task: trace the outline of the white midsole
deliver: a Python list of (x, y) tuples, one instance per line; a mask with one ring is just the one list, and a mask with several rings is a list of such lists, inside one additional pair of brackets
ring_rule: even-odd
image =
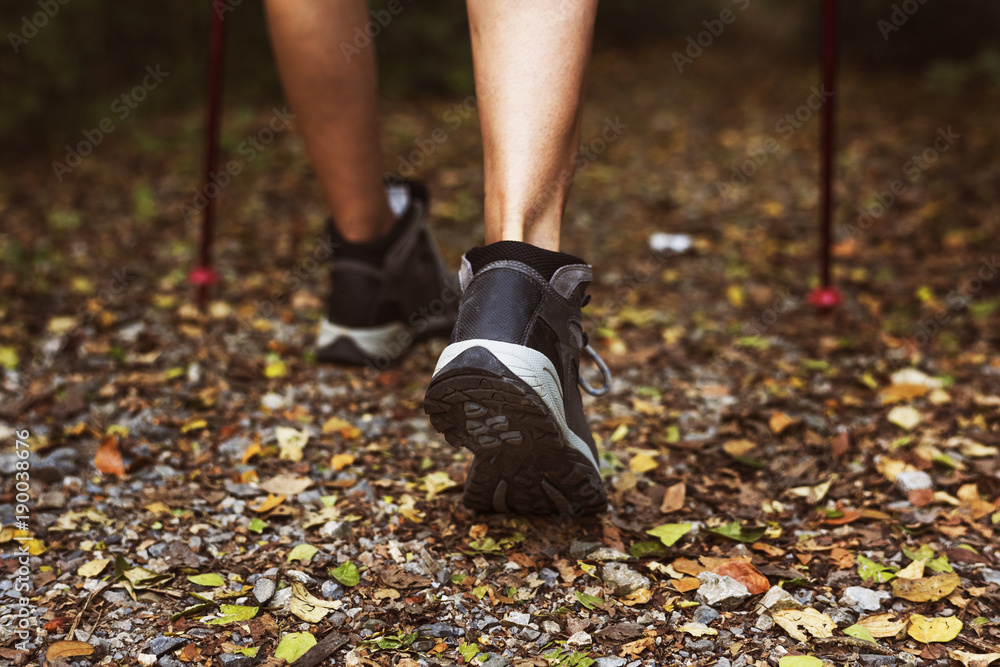
[(595, 470), (600, 470), (588, 444), (572, 431), (566, 423), (562, 389), (558, 374), (550, 359), (542, 353), (529, 347), (504, 342), (485, 339), (472, 339), (451, 344), (444, 349), (435, 368), (435, 375), (445, 366), (466, 350), (475, 347), (485, 348), (496, 357), (499, 361), (533, 389), (545, 404), (556, 421), (568, 443), (592, 464)]
[[(396, 347), (405, 348), (414, 342), (414, 331), (402, 321), (395, 322), (373, 327), (345, 327), (331, 322), (325, 318), (321, 322), (316, 345), (321, 348), (333, 343), (343, 337), (348, 338), (364, 353), (370, 356), (391, 354)], [(448, 326), (452, 321), (446, 316), (433, 316), (425, 319), (426, 329), (438, 329)]]

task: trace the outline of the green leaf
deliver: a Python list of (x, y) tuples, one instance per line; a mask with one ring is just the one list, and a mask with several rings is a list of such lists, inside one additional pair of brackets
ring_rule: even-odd
[(255, 617), (260, 608), (255, 606), (231, 605), (220, 605), (220, 610), (222, 614), (219, 618), (208, 621), (209, 624), (220, 625), (224, 625), (235, 622), (247, 621)]
[(583, 606), (589, 610), (591, 610), (598, 606), (602, 606), (606, 602), (602, 598), (575, 591), (575, 595), (577, 599)]
[(330, 572), (332, 577), (345, 586), (355, 586), (359, 583), (360, 579), (359, 573), (356, 566), (350, 561), (346, 561)]
[(193, 575), (186, 577), (190, 582), (199, 585), (209, 587), (219, 587), (224, 585), (225, 581), (222, 576), (216, 573), (207, 573), (205, 574)]
[(273, 656), (278, 659), (283, 659), (290, 663), (293, 662), (303, 655), (311, 648), (317, 644), (317, 641), (313, 634), (306, 632), (293, 632), (285, 635), (280, 641)]
[(985, 617), (979, 616), (974, 619), (971, 623), (972, 626), (976, 626), (983, 625), (990, 623), (989, 619)]
[(751, 543), (760, 540), (764, 535), (766, 531), (766, 527), (742, 527), (738, 521), (734, 521), (718, 528), (709, 529), (709, 532), (734, 540), (742, 542)]
[(649, 556), (659, 557), (665, 555), (666, 552), (662, 543), (654, 541), (643, 541), (632, 544), (629, 548), (629, 554), (636, 558), (641, 558)]
[(470, 592), (479, 599), (481, 599), (486, 595), (488, 591), (488, 587), (484, 585), (476, 587)]
[(935, 556), (935, 553), (929, 544), (923, 544), (917, 550), (913, 550), (906, 546), (901, 547), (904, 555), (912, 561), (921, 560), (929, 560)]
[(866, 627), (855, 624), (844, 629), (843, 632), (848, 635), (868, 642), (877, 643), (874, 637)]
[(303, 543), (294, 547), (289, 554), (285, 562), (289, 562), (297, 560), (307, 564), (318, 551), (318, 548), (308, 543)]
[(780, 659), (779, 663), (779, 667), (820, 667), (824, 664), (822, 660), (812, 656), (807, 656), (798, 655), (794, 656), (785, 656)]
[(461, 584), (468, 576), (462, 573), (457, 573), (450, 576), (450, 581), (455, 584)]
[(268, 523), (257, 517), (253, 517), (249, 525), (249, 530), (256, 533), (260, 533), (268, 527)]
[(942, 554), (942, 556), (929, 560), (926, 564), (927, 568), (933, 571), (941, 573), (950, 573), (954, 571), (946, 556)]
[(173, 621), (187, 617), (202, 615), (216, 606), (214, 603), (209, 602), (205, 603), (201, 603), (190, 606), (170, 616), (170, 620)]
[(236, 654), (240, 654), (249, 657), (255, 657), (259, 651), (259, 647), (255, 646), (251, 646), (249, 647), (239, 648), (232, 651)]
[(664, 524), (653, 528), (646, 531), (647, 534), (658, 537), (665, 546), (670, 547), (691, 530), (693, 524), (687, 523), (677, 523), (675, 524)]
[(881, 564), (859, 555), (857, 561), (859, 565), (858, 569), (858, 573), (861, 578), (866, 581), (872, 579), (879, 583), (885, 583), (892, 579), (900, 568), (893, 566), (888, 566)]
[(464, 659), (466, 663), (470, 662), (478, 655), (479, 651), (478, 646), (474, 644), (463, 643), (458, 646), (458, 650)]

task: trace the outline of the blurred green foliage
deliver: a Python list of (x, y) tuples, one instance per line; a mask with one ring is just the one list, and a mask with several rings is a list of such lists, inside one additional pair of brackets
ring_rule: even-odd
[[(0, 136), (8, 146), (28, 142), (38, 145), (77, 132), (103, 117), (116, 98), (142, 81), (146, 65), (159, 65), (171, 75), (163, 90), (150, 94), (136, 114), (154, 114), (165, 109), (190, 108), (204, 103), (208, 36), (212, 0), (155, 3), (106, 0), (5, 0), (0, 9), (6, 43), (0, 50), (0, 71), (4, 103), (0, 107)], [(844, 58), (871, 67), (927, 67), (929, 82), (943, 90), (959, 90), (978, 74), (1000, 77), (1000, 52), (995, 48), (1000, 17), (1000, 4), (992, 0), (851, 0), (840, 2), (841, 36)], [(758, 53), (772, 53), (816, 61), (820, 2), (776, 0), (606, 0), (600, 6), (595, 48), (635, 48), (653, 41), (668, 39), (682, 46), (685, 38), (704, 29), (702, 21), (717, 17), (721, 9), (746, 7), (732, 37)], [(471, 58), (463, 0), (402, 0), (405, 8), (377, 39), (384, 94), (392, 97), (432, 90), (464, 94), (472, 89)], [(276, 101), (281, 93), (272, 59), (260, 0), (214, 0), (234, 6), (226, 15), (228, 33), (225, 100), (228, 106)], [(886, 40), (878, 25), (903, 7), (916, 8), (906, 19)], [(386, 0), (373, 0), (371, 8), (378, 10)]]

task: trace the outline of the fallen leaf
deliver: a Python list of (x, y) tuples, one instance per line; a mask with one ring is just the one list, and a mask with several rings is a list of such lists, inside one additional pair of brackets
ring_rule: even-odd
[(88, 643), (80, 641), (57, 641), (48, 647), (46, 654), (46, 661), (52, 662), (60, 658), (67, 658), (92, 655), (95, 651), (95, 647)]
[(695, 637), (710, 636), (718, 635), (718, 631), (715, 629), (710, 627), (703, 623), (696, 622), (692, 622), (677, 627), (677, 630), (691, 635)]
[(921, 602), (936, 601), (948, 596), (957, 588), (961, 581), (958, 575), (953, 572), (917, 579), (904, 579), (897, 576), (891, 583), (894, 596), (915, 602)]
[(295, 546), (291, 551), (287, 557), (286, 562), (299, 561), (303, 563), (308, 563), (318, 551), (318, 548), (308, 543), (303, 543)]
[(638, 474), (648, 472), (656, 469), (658, 465), (655, 460), (650, 455), (641, 453), (632, 457), (629, 462), (629, 469)]
[(752, 564), (740, 559), (732, 559), (717, 566), (712, 569), (714, 573), (728, 576), (743, 584), (752, 595), (757, 595), (765, 592), (770, 589), (770, 584), (767, 578), (758, 571)]
[(779, 661), (779, 667), (822, 667), (824, 664), (821, 659), (811, 656), (795, 655), (797, 656), (784, 656)]
[(391, 600), (399, 599), (401, 595), (398, 590), (387, 588), (374, 590), (373, 598), (377, 600), (386, 599), (393, 599)]
[(621, 656), (630, 656), (637, 657), (645, 651), (652, 650), (655, 645), (655, 637), (646, 637), (624, 644), (621, 648)]
[(943, 617), (931, 618), (918, 614), (914, 614), (910, 617), (907, 629), (908, 635), (917, 641), (922, 643), (939, 642), (944, 643), (955, 639), (963, 628), (962, 621), (954, 617)]
[(897, 578), (906, 579), (921, 579), (923, 576), (925, 567), (928, 559), (926, 558), (919, 558), (914, 560), (911, 564), (901, 570), (896, 574)]
[(888, 421), (908, 431), (911, 430), (921, 423), (922, 417), (921, 413), (911, 406), (896, 406), (888, 414)]
[(345, 586), (356, 586), (360, 580), (360, 576), (356, 566), (350, 561), (346, 561), (329, 573), (340, 583)]
[(738, 521), (734, 521), (717, 528), (708, 528), (709, 532), (738, 541), (752, 543), (758, 541), (766, 533), (766, 527), (742, 527)]
[(650, 601), (652, 597), (651, 591), (645, 588), (640, 588), (630, 594), (621, 597), (619, 601), (624, 605), (630, 607), (640, 604), (644, 604)]
[(440, 493), (445, 490), (458, 486), (445, 471), (436, 471), (425, 476), (424, 481), (424, 487), (427, 493), (426, 500), (431, 501)]
[(121, 477), (125, 477), (125, 469), (122, 455), (119, 448), (118, 436), (113, 434), (103, 437), (94, 458), (94, 465), (101, 472), (105, 474), (112, 474)]
[(283, 659), (289, 663), (293, 662), (303, 655), (311, 648), (318, 643), (314, 635), (308, 632), (293, 632), (285, 635), (278, 644), (275, 652), (274, 657), (278, 659)]
[(680, 510), (684, 505), (686, 493), (686, 485), (682, 481), (667, 488), (661, 503), (660, 511), (665, 514)]
[(961, 503), (960, 509), (969, 513), (971, 519), (975, 521), (997, 510), (997, 504), (984, 501), (981, 498), (976, 483), (962, 485), (956, 494)]
[(355, 459), (355, 455), (348, 453), (341, 453), (333, 456), (330, 463), (331, 467), (336, 471), (339, 471), (354, 463)]
[(286, 500), (286, 496), (272, 493), (270, 493), (259, 505), (255, 506), (248, 505), (247, 507), (253, 511), (259, 513), (265, 513), (275, 508)]
[(949, 655), (952, 659), (960, 662), (967, 667), (988, 667), (991, 663), (1000, 659), (1000, 653), (975, 654), (959, 650), (949, 650)]
[(309, 439), (309, 434), (305, 431), (299, 431), (290, 427), (276, 426), (275, 432), (279, 448), (279, 458), (282, 460), (289, 460), (295, 462), (301, 461), (303, 457), (303, 450)]
[(874, 638), (884, 638), (895, 637), (907, 627), (907, 620), (904, 618), (899, 618), (897, 614), (893, 613), (883, 613), (862, 618), (858, 620), (857, 624), (867, 629)]
[(353, 439), (361, 435), (361, 430), (348, 421), (335, 416), (330, 418), (323, 424), (322, 431), (324, 434), (339, 433), (346, 439)]
[(675, 524), (663, 524), (646, 531), (647, 534), (657, 537), (668, 547), (676, 543), (677, 541), (691, 530), (693, 524), (687, 523), (677, 523)]
[(743, 439), (738, 440), (730, 440), (723, 444), (723, 449), (725, 453), (734, 458), (744, 457), (756, 448), (756, 444), (751, 441)]
[(798, 609), (789, 609), (773, 612), (772, 617), (775, 623), (787, 631), (790, 636), (801, 642), (807, 642), (806, 632), (816, 638), (824, 638), (831, 637), (836, 625), (828, 615), (819, 612), (812, 608)]
[(769, 421), (769, 425), (773, 433), (779, 435), (790, 426), (797, 421), (785, 413), (780, 411), (774, 411)]
[(297, 581), (291, 581), (292, 596), (289, 608), (292, 614), (309, 623), (318, 623), (332, 610), (340, 607), (339, 601), (329, 602), (312, 596), (303, 584)]
[(701, 584), (700, 580), (694, 577), (688, 577), (671, 581), (671, 583), (678, 592), (685, 593), (699, 588)]
[(233, 605), (226, 605), (224, 604), (220, 606), (221, 617), (207, 621), (208, 624), (219, 625), (225, 625), (230, 623), (247, 621), (255, 617), (260, 608), (255, 606)]
[(77, 571), (77, 575), (87, 578), (96, 577), (114, 560), (110, 558), (98, 558), (90, 561), (80, 566)]
[(874, 637), (869, 629), (861, 625), (855, 624), (843, 629), (843, 632), (849, 636), (853, 637), (874, 643), (877, 643)]
[(282, 474), (259, 484), (260, 488), (276, 495), (291, 496), (297, 495), (303, 492), (311, 486), (313, 482), (309, 477), (301, 477), (291, 474)]
[(208, 587), (219, 587), (224, 585), (225, 581), (222, 576), (216, 573), (204, 573), (206, 574), (192, 575), (187, 577), (189, 581), (195, 584)]

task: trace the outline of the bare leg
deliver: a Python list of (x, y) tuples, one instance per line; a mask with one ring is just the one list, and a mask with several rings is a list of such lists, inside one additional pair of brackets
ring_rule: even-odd
[(485, 218), (487, 243), (503, 240), (523, 241), (549, 250), (558, 250), (561, 220), (568, 196), (579, 141), (581, 113), (597, 0), (467, 0), (472, 38), (475, 72), (484, 148), (486, 197)]
[(272, 41), (287, 98), (297, 117), (297, 128), (304, 138), (306, 147), (324, 192), (336, 226), (347, 241), (358, 243), (376, 240), (389, 232), (394, 221), (387, 202), (383, 182), (383, 161), (379, 139), (377, 117), (377, 77), (374, 45), (348, 57), (341, 52), (341, 42), (353, 45), (355, 26), (363, 26), (369, 20), (367, 0), (266, 0), (265, 4)]

